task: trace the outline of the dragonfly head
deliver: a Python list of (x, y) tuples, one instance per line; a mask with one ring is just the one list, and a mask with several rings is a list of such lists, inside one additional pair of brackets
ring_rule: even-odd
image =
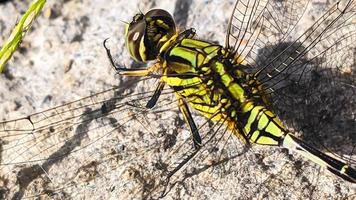
[(144, 14), (140, 13), (135, 15), (132, 21), (127, 25), (126, 30), (126, 45), (133, 59), (137, 60), (135, 61), (145, 62), (156, 59), (158, 55), (161, 46), (171, 37), (176, 33), (176, 28), (175, 23), (172, 16), (166, 11), (161, 9), (154, 9)]

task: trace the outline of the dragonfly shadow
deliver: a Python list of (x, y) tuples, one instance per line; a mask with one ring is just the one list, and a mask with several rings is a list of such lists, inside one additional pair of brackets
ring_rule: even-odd
[[(22, 199), (24, 194), (28, 187), (35, 179), (39, 178), (43, 175), (46, 175), (52, 166), (61, 162), (66, 158), (74, 151), (76, 147), (81, 146), (82, 141), (86, 138), (89, 131), (89, 127), (96, 119), (100, 119), (105, 120), (106, 117), (112, 125), (117, 124), (117, 120), (107, 116), (112, 110), (116, 109), (115, 103), (118, 99), (117, 95), (118, 96), (126, 90), (126, 86), (120, 89), (122, 90), (116, 90), (115, 95), (111, 98), (102, 103), (101, 107), (97, 109), (93, 109), (89, 108), (81, 114), (81, 123), (75, 128), (74, 132), (75, 132), (74, 136), (69, 139), (56, 151), (49, 156), (44, 163), (40, 165), (36, 164), (29, 167), (23, 168), (17, 173), (17, 184), (19, 185), (19, 189), (12, 198), (13, 200)], [(134, 86), (137, 81), (135, 78), (125, 82), (129, 86)], [(50, 195), (55, 193), (55, 191), (46, 190), (41, 192)]]
[[(12, 199), (14, 200), (23, 198), (24, 193), (31, 182), (38, 178), (42, 175), (45, 175), (47, 171), (49, 171), (52, 166), (64, 160), (76, 147), (80, 145), (82, 141), (87, 135), (88, 129), (89, 131), (89, 126), (92, 121), (97, 118), (97, 115), (103, 115), (102, 111), (93, 111), (89, 109), (83, 113), (84, 114), (82, 118), (83, 122), (76, 128), (74, 137), (66, 141), (57, 151), (50, 155), (46, 161), (42, 165), (36, 164), (30, 167), (22, 168), (17, 174), (17, 182), (19, 186), (19, 191), (15, 193)], [(49, 194), (53, 193), (50, 191), (44, 191), (45, 193)]]
[[(356, 122), (353, 113), (356, 109), (355, 94), (356, 96), (355, 83), (355, 75), (353, 71), (349, 72), (343, 72), (340, 69), (343, 64), (342, 59), (338, 62), (336, 58), (328, 58), (326, 54), (322, 54), (318, 57), (313, 57), (310, 59), (306, 56), (302, 56), (293, 63), (288, 66), (288, 69), (282, 72), (270, 81), (268, 84), (274, 91), (271, 96), (272, 100), (272, 108), (282, 120), (286, 122), (287, 126), (292, 130), (302, 134), (301, 136), (303, 140), (323, 150), (327, 149), (340, 155), (352, 155), (356, 142), (355, 129), (356, 131)], [(267, 63), (268, 61), (264, 55), (268, 54), (273, 58), (288, 47), (293, 50), (280, 57), (273, 62), (273, 66), (277, 66), (283, 62), (287, 56), (296, 57), (295, 49), (301, 50), (306, 49), (299, 43), (280, 43), (274, 46), (266, 46), (258, 52), (257, 63)], [(355, 66), (354, 62), (351, 67)]]

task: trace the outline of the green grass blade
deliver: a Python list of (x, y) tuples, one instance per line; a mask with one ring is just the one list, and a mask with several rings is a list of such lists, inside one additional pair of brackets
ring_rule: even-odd
[(14, 53), (21, 42), (26, 33), (29, 29), (37, 16), (38, 16), (47, 0), (36, 0), (38, 1), (33, 1), (29, 8), (24, 14), (18, 23), (13, 30), (10, 36), (3, 46), (1, 50), (0, 51), (0, 73), (3, 72), (5, 66), (7, 62), (11, 57), (13, 53)]

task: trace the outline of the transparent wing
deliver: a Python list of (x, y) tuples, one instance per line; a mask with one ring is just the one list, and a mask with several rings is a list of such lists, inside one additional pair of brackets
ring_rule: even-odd
[[(278, 116), (284, 119), (293, 131), (302, 133), (306, 141), (319, 148), (338, 153), (354, 163), (349, 156), (354, 155), (355, 141), (353, 136), (355, 133), (356, 121), (354, 113), (356, 108), (354, 97), (356, 80), (355, 73), (355, 55), (356, 13), (354, 1), (342, 1), (331, 4), (328, 9), (319, 11), (320, 15), (310, 27), (306, 25), (304, 21), (299, 21), (299, 12), (287, 12), (293, 8), (305, 9), (305, 5), (300, 2), (288, 1), (238, 1), (231, 19), (227, 39), (229, 48), (235, 50), (237, 55), (241, 55), (249, 66), (248, 71), (256, 76), (265, 89), (271, 101), (271, 108), (277, 112)], [(282, 7), (286, 6), (286, 15), (278, 12), (278, 9), (271, 9), (279, 6)], [(283, 24), (286, 17), (287, 26), (275, 24)]]
[[(236, 0), (232, 14), (229, 21), (225, 42), (225, 46), (233, 52), (237, 56), (241, 56), (247, 64), (254, 65), (256, 62), (257, 49), (267, 46), (272, 46), (286, 40), (293, 29), (303, 15), (309, 1), (305, 0), (279, 1), (271, 0), (253, 1), (255, 0)], [(266, 58), (275, 50), (270, 48), (268, 52), (263, 52), (263, 55), (259, 54), (259, 58), (262, 56)]]
[[(258, 78), (267, 89), (276, 89), (284, 85), (283, 84), (277, 85), (285, 79), (290, 79), (290, 76), (299, 77), (299, 80), (306, 76), (302, 73), (305, 71), (312, 71), (313, 67), (306, 68), (307, 60), (311, 63), (315, 60), (323, 57), (329, 59), (333, 59), (333, 57), (338, 56), (335, 51), (342, 55), (341, 51), (347, 52), (354, 47), (350, 41), (354, 38), (355, 32), (355, 5), (349, 0), (345, 6), (338, 2), (335, 4), (326, 12), (310, 27), (303, 33), (291, 42), (285, 42), (277, 44), (278, 48), (273, 48), (276, 50), (270, 53), (268, 57), (260, 56), (265, 50), (274, 47), (266, 46), (262, 49), (259, 49), (258, 60), (259, 65), (255, 67), (259, 69), (255, 73)], [(328, 63), (330, 69), (332, 64), (341, 65), (335, 62), (333, 63)], [(338, 70), (339, 68), (335, 66), (334, 68)], [(320, 60), (315, 62), (320, 62)]]
[[(155, 79), (149, 80), (142, 80), (132, 79), (125, 82), (124, 86), (110, 89), (73, 102), (18, 119), (0, 123), (0, 138), (2, 142), (2, 158), (0, 168), (2, 178), (8, 182), (5, 196), (9, 198), (35, 198), (39, 197), (52, 199), (75, 198), (79, 199), (89, 197), (98, 189), (111, 191), (115, 188), (116, 195), (122, 198), (147, 198), (153, 196), (158, 197), (164, 195), (174, 186), (187, 177), (176, 171), (181, 170), (190, 166), (195, 167), (199, 165), (184, 165), (195, 157), (204, 154), (204, 161), (211, 150), (207, 152), (205, 143), (213, 143), (212, 146), (232, 135), (219, 123), (212, 124), (209, 120), (196, 116), (197, 120), (201, 122), (200, 133), (210, 133), (203, 135), (204, 147), (198, 151), (194, 150), (189, 131), (184, 131), (187, 127), (178, 116), (177, 104), (171, 90), (163, 90), (159, 103), (154, 110), (149, 111), (142, 107), (148, 102), (154, 91), (140, 92), (155, 83)], [(132, 94), (125, 94), (128, 86), (133, 86), (138, 83)], [(197, 163), (204, 164), (198, 159)]]
[[(2, 157), (0, 169), (3, 178), (9, 182), (8, 197), (22, 198), (39, 196), (63, 198), (88, 195), (96, 189), (90, 190), (90, 184), (91, 180), (108, 182), (112, 178), (122, 178), (116, 184), (122, 184), (126, 183), (122, 177), (127, 173), (124, 169), (129, 170), (131, 159), (140, 161), (141, 151), (144, 151), (147, 157), (159, 147), (149, 143), (150, 137), (157, 137), (146, 127), (139, 126), (140, 123), (133, 123), (143, 119), (137, 119), (130, 109), (135, 103), (134, 98), (139, 103), (145, 99), (149, 98), (148, 93), (142, 93), (138, 95), (123, 95), (124, 89), (118, 87), (57, 107), (19, 119), (0, 123), (0, 135), (2, 143)], [(113, 177), (111, 173), (115, 167), (122, 170), (116, 175), (119, 177)], [(137, 140), (142, 142), (130, 143)], [(138, 133), (143, 134), (141, 139)], [(113, 187), (106, 184), (107, 188)], [(98, 176), (102, 178), (96, 180)]]
[[(232, 135), (222, 123), (214, 123), (198, 115), (194, 115), (203, 139), (203, 146), (200, 150), (195, 149), (187, 127), (178, 115), (178, 107), (171, 90), (167, 89), (163, 91), (158, 104), (153, 110), (148, 110), (143, 107), (151, 97), (154, 91), (139, 92), (156, 83), (155, 79), (132, 79), (125, 82), (124, 86), (110, 89), (73, 102), (18, 119), (0, 123), (0, 134), (2, 155), (0, 167), (2, 178), (7, 183), (4, 198), (30, 198), (59, 199), (67, 198), (80, 199), (93, 197), (100, 190), (116, 192), (104, 192), (102, 198), (108, 198), (114, 196), (122, 198), (138, 198), (142, 199), (163, 197), (174, 188), (180, 189), (186, 184), (185, 180), (233, 158), (238, 154), (221, 154), (222, 145), (228, 145), (228, 140)], [(133, 94), (127, 94), (127, 86), (137, 85), (134, 89)], [(234, 151), (242, 154), (243, 146), (241, 146)], [(237, 144), (236, 137), (232, 144)]]
[[(355, 1), (345, 1), (337, 2), (314, 11), (313, 13), (320, 13), (310, 28), (306, 21), (300, 19), (307, 4), (293, 1), (237, 1), (234, 13), (230, 22), (226, 47), (235, 51), (236, 55), (241, 55), (248, 66), (247, 70), (251, 73), (256, 75), (266, 90), (267, 95), (271, 101), (271, 106), (283, 120), (291, 131), (293, 131), (308, 143), (334, 156), (344, 159), (352, 166), (356, 167), (355, 152), (356, 143), (355, 138), (356, 123), (355, 112), (356, 108), (355, 97), (356, 76), (355, 71), (355, 36), (356, 32)], [(259, 179), (250, 179), (244, 184), (250, 184), (252, 188), (259, 188), (257, 194), (246, 197), (252, 198), (257, 196), (263, 198), (263, 193), (270, 198), (281, 198), (282, 194), (295, 194), (299, 199), (303, 194), (302, 189), (295, 184), (312, 184), (316, 190), (310, 192), (316, 195), (321, 190), (319, 176), (308, 177), (305, 173), (307, 163), (299, 160), (295, 160), (279, 168), (274, 165), (266, 165), (267, 161), (261, 161), (266, 168), (266, 175)], [(279, 7), (287, 6), (284, 13), (272, 8)], [(345, 198), (353, 198), (355, 193), (351, 188), (351, 195)], [(292, 192), (285, 191), (285, 187), (292, 188)], [(269, 158), (268, 153), (263, 153), (263, 158)], [(277, 168), (281, 170), (275, 173), (269, 173)], [(293, 8), (298, 9), (293, 12), (287, 12)], [(308, 172), (315, 175), (320, 172)], [(292, 171), (293, 176), (286, 175)], [(284, 18), (287, 24), (278, 26), (284, 23)], [(249, 172), (256, 172), (251, 168)], [(244, 194), (249, 194), (246, 189)]]
[[(354, 138), (356, 123), (354, 113), (356, 106), (354, 98), (356, 81), (355, 70), (355, 56), (354, 51), (356, 47), (354, 42), (356, 38), (356, 17), (355, 2), (347, 1), (335, 4), (326, 12), (309, 28), (293, 42), (282, 43), (277, 45), (279, 49), (272, 54), (269, 59), (258, 59), (263, 66), (257, 72), (258, 79), (271, 96), (273, 109), (277, 111), (280, 117), (289, 122), (294, 130), (304, 133), (305, 140), (322, 149), (327, 149), (345, 156), (352, 156), (356, 144)], [(265, 50), (273, 47), (265, 46), (260, 52)]]
[(354, 113), (356, 109), (356, 103), (354, 98), (356, 93), (355, 87), (356, 83), (354, 51), (356, 47), (354, 42), (356, 38), (356, 24), (347, 22), (332, 29), (326, 36), (320, 39), (313, 49), (307, 51), (300, 60), (292, 64), (278, 77), (266, 82), (266, 87), (271, 88), (272, 92), (274, 108), (279, 111), (280, 115), (291, 121), (295, 129), (308, 134), (304, 136), (309, 140), (314, 141), (315, 145), (321, 145), (322, 138), (327, 141), (328, 147), (342, 155), (349, 155), (355, 146), (356, 142), (353, 135), (355, 134), (356, 120)]

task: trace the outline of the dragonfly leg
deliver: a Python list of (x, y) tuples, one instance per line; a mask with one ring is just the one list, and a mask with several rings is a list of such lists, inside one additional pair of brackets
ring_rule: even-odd
[(108, 38), (103, 41), (103, 45), (106, 51), (107, 55), (108, 58), (112, 67), (117, 71), (119, 71), (120, 68), (117, 66), (116, 65), (111, 54), (110, 50), (106, 45), (106, 43), (109, 38)]
[(124, 68), (116, 66), (116, 65), (112, 56), (110, 50), (106, 45), (106, 43), (108, 39), (106, 39), (103, 41), (103, 45), (106, 51), (106, 53), (111, 65), (120, 75), (129, 76), (147, 76), (158, 70), (160, 68), (160, 64), (158, 63), (155, 64), (149, 67), (142, 69), (134, 69)]
[(136, 69), (122, 68), (118, 68), (117, 66), (116, 71), (117, 69), (118, 74), (125, 76), (135, 76), (137, 77), (148, 76), (152, 74), (160, 68), (160, 64), (158, 63), (157, 63), (153, 65), (143, 69)]
[(165, 85), (165, 82), (159, 82), (153, 95), (147, 103), (146, 106), (146, 108), (150, 109), (154, 107), (156, 104), (158, 99), (161, 94), (161, 92), (163, 89)]
[(183, 98), (177, 95), (179, 107), (181, 112), (182, 112), (184, 119), (189, 125), (192, 136), (193, 142), (195, 148), (198, 149), (201, 147), (202, 141), (201, 137), (199, 134), (199, 132), (190, 112), (188, 106), (184, 100), (183, 99)]

